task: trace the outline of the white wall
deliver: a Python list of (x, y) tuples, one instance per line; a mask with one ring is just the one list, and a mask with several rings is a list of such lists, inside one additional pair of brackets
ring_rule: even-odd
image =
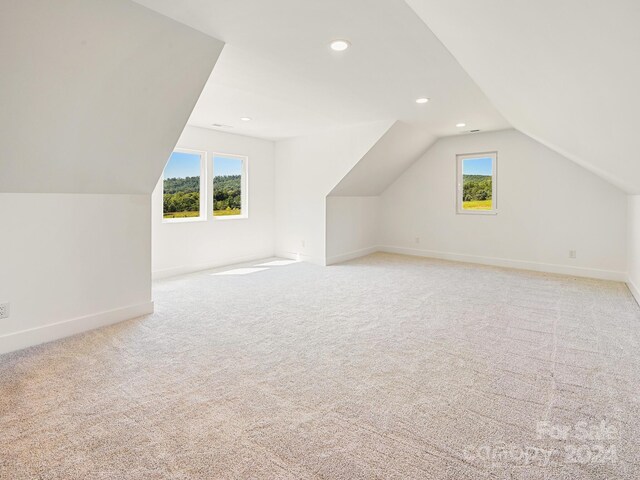
[(632, 292), (640, 304), (640, 195), (628, 195), (628, 284)]
[(423, 126), (410, 125), (404, 122), (397, 121), (393, 124), (340, 181), (331, 191), (329, 195), (346, 197), (361, 196), (378, 196), (392, 183), (414, 162), (423, 155), (436, 140), (435, 136), (426, 131)]
[(418, 14), (511, 125), (630, 193), (640, 194), (640, 162), (630, 159), (637, 150), (637, 133), (640, 126), (640, 97), (637, 90), (640, 79), (640, 62), (636, 61), (640, 47), (638, 28), (640, 21), (640, 3), (636, 0), (594, 1), (574, 0), (538, 0), (534, 1), (474, 0), (406, 0), (407, 4)]
[(2, 170), (0, 177), (0, 192), (31, 193), (111, 193), (150, 194), (161, 171), (165, 160), (178, 139), (223, 47), (223, 43), (128, 0), (3, 0), (0, 4), (0, 106), (0, 159)]
[(0, 58), (0, 214), (3, 221), (0, 236), (0, 301), (11, 302), (10, 317), (0, 321), (0, 352), (16, 349), (151, 312), (151, 253), (150, 196), (167, 158), (179, 136), (222, 49), (224, 43), (127, 0), (5, 0), (0, 3)]
[(0, 217), (2, 221), (2, 233), (0, 237), (0, 301), (10, 302), (10, 318), (0, 320), (0, 353), (55, 339), (110, 323), (152, 312), (150, 273), (150, 195), (52, 194), (13, 194), (1, 193), (0, 198)]
[(337, 263), (368, 254), (376, 251), (378, 245), (379, 195), (392, 183), (435, 142), (436, 138), (420, 127), (397, 121), (392, 124), (376, 142), (353, 166), (339, 181), (326, 198), (326, 264)]
[(158, 182), (152, 196), (152, 265), (154, 277), (159, 278), (234, 263), (273, 256), (275, 251), (274, 186), (274, 143), (270, 141), (187, 126), (179, 140), (177, 147), (198, 150), (207, 152), (207, 178), (212, 180), (212, 152), (243, 155), (248, 156), (248, 218), (234, 219), (228, 217), (213, 219), (210, 213), (213, 208), (210, 188), (207, 195), (207, 221), (196, 222), (162, 223), (162, 178)]
[(371, 253), (377, 250), (378, 242), (378, 233), (380, 202), (378, 196), (364, 196), (352, 197), (328, 196), (326, 206), (326, 264), (331, 264), (344, 261)]
[[(385, 249), (398, 252), (557, 272), (622, 280), (626, 278), (626, 245), (627, 199), (623, 192), (579, 166), (515, 130), (506, 130), (472, 135), (464, 135), (440, 139), (382, 195), (380, 242)], [(482, 152), (498, 150), (498, 201), (499, 213), (495, 215), (456, 215), (456, 154)], [(569, 250), (577, 250), (577, 259), (569, 259)]]
[(327, 195), (393, 124), (393, 122), (376, 122), (347, 128), (333, 130), (310, 136), (276, 142), (276, 254), (285, 257), (296, 257), (319, 264), (326, 264), (326, 221), (325, 212)]

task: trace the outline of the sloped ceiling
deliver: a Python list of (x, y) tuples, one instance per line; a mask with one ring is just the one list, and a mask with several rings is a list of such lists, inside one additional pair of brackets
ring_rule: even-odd
[[(437, 38), (402, 0), (135, 0), (141, 4), (222, 40), (227, 44), (189, 121), (192, 125), (210, 128), (216, 123), (229, 125), (225, 131), (275, 140), (315, 134), (325, 130), (393, 119), (421, 126), (432, 135), (444, 136), (458, 133), (457, 123), (465, 122), (469, 129), (500, 130), (510, 126)], [(329, 47), (330, 40), (343, 37), (351, 41), (352, 47), (343, 52), (334, 52)], [(431, 97), (429, 104), (419, 105), (414, 102), (417, 97)], [(240, 117), (252, 117), (252, 122), (242, 122)]]
[(222, 42), (127, 0), (3, 0), (0, 4), (0, 106), (0, 192), (123, 193), (151, 193), (170, 154), (181, 133), (223, 47)]
[(586, 1), (582, 0), (405, 0), (415, 11), (455, 57), (506, 119), (519, 130), (597, 174), (629, 193), (640, 193), (640, 155), (637, 142), (640, 120), (640, 3), (636, 0)]
[(384, 134), (333, 189), (328, 196), (376, 196), (380, 194), (390, 185), (435, 142), (436, 137), (428, 133), (422, 128), (398, 121), (391, 125)]

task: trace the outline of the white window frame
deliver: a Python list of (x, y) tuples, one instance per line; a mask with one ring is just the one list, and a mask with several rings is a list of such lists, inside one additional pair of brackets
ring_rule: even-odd
[[(177, 223), (200, 222), (207, 220), (207, 187), (206, 189), (207, 181), (207, 152), (203, 151), (183, 148), (175, 148), (172, 152), (191, 154), (196, 154), (200, 155), (200, 215), (197, 217), (175, 218), (164, 218), (164, 185), (166, 164), (162, 174), (162, 206), (161, 210), (162, 220), (163, 223)], [(166, 163), (169, 164), (170, 156)]]
[[(467, 215), (497, 215), (498, 211), (497, 182), (497, 163), (498, 151), (493, 151), (491, 152), (483, 152), (467, 154), (460, 154), (456, 155), (457, 167), (457, 186), (456, 190), (457, 200), (457, 213)], [(492, 210), (467, 210), (463, 209), (463, 164), (464, 160), (480, 158), (490, 157), (492, 160)]]
[[(225, 153), (223, 152), (212, 152), (211, 159), (211, 193), (208, 195), (210, 204), (209, 211), (214, 221), (222, 221), (243, 220), (249, 218), (249, 157), (245, 155)], [(242, 161), (241, 186), (241, 215), (214, 216), (214, 202), (213, 197), (214, 193), (213, 182), (215, 178), (215, 158), (219, 156), (222, 157), (238, 159)]]

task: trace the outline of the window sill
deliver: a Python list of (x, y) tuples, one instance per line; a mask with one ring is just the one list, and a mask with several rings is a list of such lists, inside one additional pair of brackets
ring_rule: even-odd
[(186, 217), (184, 218), (163, 218), (162, 221), (163, 224), (182, 223), (203, 222), (204, 222), (208, 219), (201, 217)]
[(221, 221), (240, 220), (244, 220), (248, 219), (248, 215), (236, 215), (216, 216), (214, 214), (213, 219), (215, 221)]
[(499, 213), (496, 211), (457, 211), (456, 213), (459, 215), (496, 215)]

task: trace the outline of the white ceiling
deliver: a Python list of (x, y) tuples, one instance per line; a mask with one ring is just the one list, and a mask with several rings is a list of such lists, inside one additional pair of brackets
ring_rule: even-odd
[[(304, 0), (136, 0), (141, 4), (226, 42), (225, 47), (188, 123), (209, 128), (214, 123), (231, 125), (229, 132), (272, 139), (278, 139), (308, 134), (325, 129), (378, 120), (399, 120), (424, 128), (428, 134), (443, 136), (459, 133), (456, 123), (465, 122), (468, 129), (492, 130), (510, 127), (451, 55), (403, 0)], [(352, 42), (351, 49), (340, 53), (331, 51), (327, 45), (335, 38), (346, 38)], [(415, 99), (422, 96), (431, 97), (427, 105), (416, 105)], [(241, 122), (243, 116), (252, 117), (252, 122)]]
[(640, 126), (640, 0), (406, 0), (409, 4), (453, 54), (499, 110), (516, 128), (592, 171), (629, 193), (640, 193), (640, 150), (636, 141)]
[[(0, 56), (2, 60), (0, 80), (0, 192), (61, 193), (126, 193), (151, 194), (223, 46), (221, 42), (140, 6), (125, 0), (61, 0), (54, 2), (35, 0), (3, 0), (0, 4)], [(189, 75), (175, 74), (189, 68)]]
[(401, 175), (408, 167), (425, 153), (437, 138), (426, 133), (421, 129), (402, 122), (395, 122), (332, 190), (330, 196), (378, 196)]

